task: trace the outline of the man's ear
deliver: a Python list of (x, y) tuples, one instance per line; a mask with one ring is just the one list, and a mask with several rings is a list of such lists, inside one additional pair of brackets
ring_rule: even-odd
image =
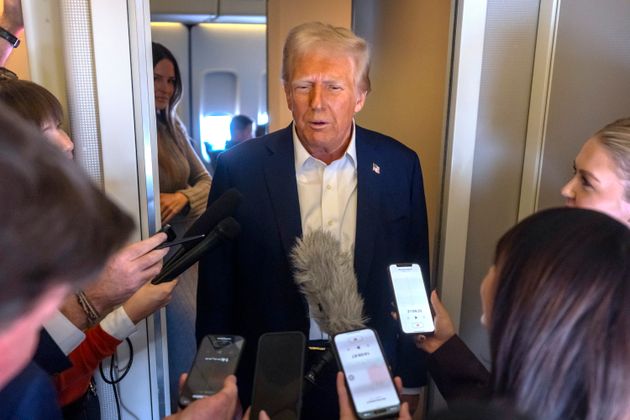
[(362, 91), (358, 93), (354, 110), (355, 113), (358, 113), (363, 107), (365, 103), (367, 93), (366, 91)]

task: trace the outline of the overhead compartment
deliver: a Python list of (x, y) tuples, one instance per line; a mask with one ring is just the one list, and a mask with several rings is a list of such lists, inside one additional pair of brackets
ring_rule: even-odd
[(221, 23), (264, 23), (266, 20), (266, 0), (180, 0), (176, 2), (169, 0), (150, 0), (151, 14), (151, 20), (154, 22), (179, 22), (187, 24), (210, 23), (210, 22)]

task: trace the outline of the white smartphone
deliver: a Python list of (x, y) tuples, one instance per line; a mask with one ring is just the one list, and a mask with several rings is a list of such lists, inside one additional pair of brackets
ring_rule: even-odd
[(338, 334), (333, 337), (334, 350), (339, 364), (344, 372), (347, 386), (358, 419), (373, 419), (394, 416), (400, 411), (400, 401), (392, 379), (389, 372), (378, 337), (375, 331), (371, 329), (362, 329)]
[(419, 265), (415, 263), (401, 263), (389, 265), (389, 271), (391, 282), (395, 297), (399, 320), (403, 333), (429, 333), (435, 330), (427, 293), (421, 270)]

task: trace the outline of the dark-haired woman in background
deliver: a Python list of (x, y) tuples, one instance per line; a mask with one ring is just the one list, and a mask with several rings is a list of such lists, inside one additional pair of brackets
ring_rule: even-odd
[[(155, 101), (157, 121), (157, 133), (160, 188), (160, 199), (162, 222), (171, 224), (176, 230), (178, 237), (182, 237), (187, 228), (205, 211), (211, 183), (211, 177), (191, 146), (186, 132), (176, 113), (177, 106), (182, 96), (182, 81), (178, 64), (172, 53), (161, 44), (152, 43), (153, 58)], [(171, 303), (167, 308), (167, 321), (171, 394), (175, 405), (178, 393), (178, 376), (180, 372), (188, 371), (195, 355), (196, 345), (194, 326), (196, 307), (197, 266), (195, 265), (181, 276), (180, 286), (175, 290)]]
[(162, 223), (169, 223), (176, 228), (180, 227), (186, 228), (204, 212), (211, 183), (211, 178), (190, 144), (186, 131), (176, 112), (182, 96), (182, 82), (178, 64), (171, 52), (161, 44), (153, 43), (153, 58), (155, 101), (158, 130), (158, 153), (160, 184), (160, 198)]

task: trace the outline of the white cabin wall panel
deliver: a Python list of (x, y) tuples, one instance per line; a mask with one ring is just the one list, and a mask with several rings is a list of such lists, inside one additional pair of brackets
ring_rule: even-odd
[(489, 361), (487, 332), (480, 324), (481, 309), (479, 289), (482, 280), (492, 261), (496, 241), (517, 219), (522, 171), (530, 98), (539, 5), (539, 0), (488, 0), (476, 137), (466, 252), (465, 274), (460, 323), (460, 333), (468, 345), (485, 361)]
[(203, 92), (204, 77), (208, 72), (221, 71), (233, 72), (237, 77), (237, 108), (235, 112), (247, 115), (255, 121), (259, 108), (259, 99), (262, 88), (262, 75), (266, 70), (266, 26), (261, 24), (248, 25), (244, 24), (201, 24), (191, 28), (191, 35), (192, 57), (191, 61), (192, 71), (192, 134), (196, 139), (200, 138), (199, 122), (201, 106), (203, 95), (211, 95), (212, 92)]
[(630, 115), (630, 25), (628, 21), (630, 14), (630, 0), (608, 0), (604, 2), (595, 2), (588, 0), (561, 1), (549, 99), (548, 124), (546, 128), (537, 209), (563, 205), (564, 201), (559, 191), (572, 175), (572, 162), (585, 140), (609, 122)]

